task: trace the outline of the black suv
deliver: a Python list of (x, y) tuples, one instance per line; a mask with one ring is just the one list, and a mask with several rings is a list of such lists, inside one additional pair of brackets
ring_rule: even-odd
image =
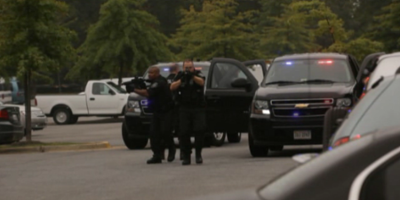
[(249, 147), (250, 151), (253, 156), (267, 156), (269, 150), (277, 151), (282, 150), (284, 145), (297, 145), (322, 144), (323, 134), (324, 115), (328, 109), (337, 107), (346, 108), (351, 107), (353, 103), (353, 90), (356, 83), (356, 78), (358, 71), (358, 64), (354, 57), (349, 55), (334, 53), (308, 53), (302, 54), (287, 55), (274, 59), (260, 88), (256, 91), (251, 109), (249, 139)]
[(4, 105), (0, 104), (0, 144), (9, 144), (11, 143), (20, 141), (24, 136), (24, 129), (21, 123), (20, 119), (20, 115), (19, 108), (15, 106), (9, 105)]
[[(250, 106), (255, 92), (264, 78), (267, 68), (267, 64), (265, 60), (254, 60), (242, 62), (233, 59), (223, 58), (214, 58), (210, 61), (194, 62), (195, 70), (201, 70), (206, 79), (204, 90), (204, 97), (207, 105), (206, 110), (207, 129), (206, 144), (208, 145), (222, 146), (227, 136), (228, 141), (232, 143), (238, 143), (241, 139), (241, 133), (248, 132), (248, 121), (250, 114)], [(146, 98), (131, 92), (126, 108), (124, 121), (122, 127), (122, 134), (125, 145), (130, 149), (142, 149), (148, 144), (150, 121), (152, 113), (148, 111)], [(169, 76), (169, 70), (172, 63), (160, 63), (153, 66), (160, 67), (161, 75), (165, 77)], [(144, 79), (147, 79), (147, 72), (144, 73)], [(179, 67), (182, 68), (182, 62), (179, 62)]]

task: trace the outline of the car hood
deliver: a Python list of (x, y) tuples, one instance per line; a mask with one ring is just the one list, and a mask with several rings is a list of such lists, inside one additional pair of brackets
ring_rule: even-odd
[(146, 99), (146, 97), (139, 95), (136, 93), (130, 93), (128, 99), (129, 100), (142, 100)]
[(318, 83), (319, 84), (308, 84), (286, 85), (270, 85), (259, 88), (256, 94), (258, 99), (264, 99), (266, 100), (275, 99), (296, 98), (294, 99), (303, 98), (338, 98), (342, 97), (347, 94), (351, 94), (352, 89), (355, 85), (352, 83), (333, 83), (325, 84), (327, 83), (322, 84)]

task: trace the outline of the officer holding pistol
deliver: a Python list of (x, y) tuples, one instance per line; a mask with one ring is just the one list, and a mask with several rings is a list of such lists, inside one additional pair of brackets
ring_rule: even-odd
[(195, 70), (192, 60), (188, 59), (183, 62), (183, 72), (179, 72), (174, 81), (170, 86), (171, 90), (177, 92), (177, 100), (179, 103), (179, 133), (180, 137), (181, 151), (183, 154), (183, 158), (182, 165), (191, 165), (191, 159), (192, 147), (190, 138), (193, 132), (195, 137), (196, 163), (199, 164), (203, 163), (202, 155), (201, 154), (204, 143), (204, 139), (206, 128), (205, 104), (203, 92), (205, 81), (205, 77), (201, 75), (200, 71)]
[[(153, 157), (148, 160), (147, 164), (161, 163), (162, 161), (163, 150), (167, 147), (170, 147), (172, 129), (171, 122), (171, 112), (173, 107), (173, 103), (172, 96), (167, 79), (161, 76), (159, 68), (155, 67), (151, 67), (148, 74), (151, 84), (148, 89), (134, 89), (134, 92), (140, 95), (144, 96), (148, 98), (149, 106), (153, 113), (153, 116), (151, 124), (150, 136), (151, 148), (153, 152)], [(169, 162), (173, 160), (168, 159)], [(175, 152), (172, 153), (175, 155)]]

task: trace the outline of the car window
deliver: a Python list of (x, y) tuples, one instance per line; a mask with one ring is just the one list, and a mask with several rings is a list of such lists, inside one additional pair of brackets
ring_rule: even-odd
[(399, 56), (391, 57), (386, 58), (380, 61), (375, 69), (375, 71), (371, 74), (370, 79), (367, 86), (367, 90), (371, 89), (371, 86), (382, 76), (390, 76), (394, 75), (396, 71), (400, 66), (400, 54)]
[(246, 66), (256, 79), (258, 82), (260, 84), (264, 78), (264, 73), (261, 65), (259, 64), (254, 64), (256, 65), (252, 65)]
[(310, 80), (317, 79), (321, 79), (328, 80), (336, 82), (350, 82), (354, 80), (349, 64), (346, 60), (336, 59), (316, 59), (306, 60), (299, 60), (277, 61), (273, 62), (271, 66), (268, 71), (265, 83), (280, 81), (292, 81), (297, 82)]
[(108, 85), (118, 92), (118, 93), (123, 94), (127, 93), (125, 89), (124, 91), (124, 89), (120, 87), (116, 84), (115, 83), (110, 81), (111, 82), (107, 82)]
[(112, 90), (104, 83), (94, 83), (92, 89), (92, 94), (95, 95), (110, 95), (109, 91)]
[(379, 98), (369, 106), (369, 108), (361, 118), (359, 122), (356, 126), (352, 132), (352, 135), (357, 134), (363, 135), (362, 134), (375, 129), (382, 129), (391, 127), (399, 125), (400, 119), (400, 108), (399, 104), (400, 94), (398, 91), (400, 90), (400, 80), (396, 79), (386, 90), (379, 95)]
[(230, 63), (216, 63), (213, 71), (212, 76), (211, 88), (226, 89), (228, 89), (232, 88), (231, 83), (235, 80), (239, 78), (242, 78), (248, 80), (248, 78), (246, 74), (237, 66)]
[[(381, 82), (379, 86), (367, 93), (367, 94), (354, 108), (347, 116), (347, 118), (335, 133), (331, 141), (330, 146), (332, 146), (334, 142), (343, 137), (350, 136), (358, 122), (360, 121), (370, 107), (380, 96), (391, 83), (393, 81), (393, 77), (392, 79), (385, 78), (387, 79), (385, 81)], [(372, 122), (372, 126), (364, 127), (364, 131), (359, 129), (353, 133), (360, 134), (365, 134), (374, 130), (379, 126), (379, 120)]]
[(361, 192), (360, 199), (363, 200), (376, 200), (380, 199), (385, 200), (400, 200), (400, 190), (397, 188), (400, 184), (400, 156), (398, 155), (397, 157), (386, 163), (375, 171), (369, 175), (363, 185)]

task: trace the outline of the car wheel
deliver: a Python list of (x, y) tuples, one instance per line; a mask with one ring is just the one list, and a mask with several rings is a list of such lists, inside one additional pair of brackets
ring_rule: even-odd
[(69, 124), (74, 124), (78, 121), (79, 117), (80, 116), (71, 116), (71, 118)]
[(241, 132), (237, 133), (233, 133), (229, 132), (228, 134), (227, 132), (227, 137), (229, 142), (232, 143), (239, 143), (241, 140)]
[(69, 123), (71, 119), (71, 115), (70, 111), (65, 108), (59, 108), (55, 110), (53, 114), (53, 119), (56, 124), (62, 125), (67, 124)]
[(343, 119), (346, 115), (348, 112), (348, 110), (347, 109), (337, 108), (330, 108), (325, 114), (324, 122), (323, 135), (323, 151), (327, 151), (329, 146), (329, 141), (332, 136), (335, 132), (339, 126), (337, 123), (338, 118), (339, 119)]
[(148, 142), (148, 138), (129, 138), (129, 133), (125, 126), (125, 120), (122, 125), (122, 134), (123, 140), (127, 148), (132, 150), (135, 149), (144, 149), (146, 146)]
[(257, 146), (254, 144), (254, 140), (251, 133), (248, 133), (248, 143), (250, 152), (253, 157), (264, 157), (268, 156), (269, 148), (265, 146)]
[(213, 134), (212, 140), (213, 138), (213, 145), (218, 147), (222, 146), (225, 142), (226, 136), (226, 132), (213, 132), (212, 136)]

